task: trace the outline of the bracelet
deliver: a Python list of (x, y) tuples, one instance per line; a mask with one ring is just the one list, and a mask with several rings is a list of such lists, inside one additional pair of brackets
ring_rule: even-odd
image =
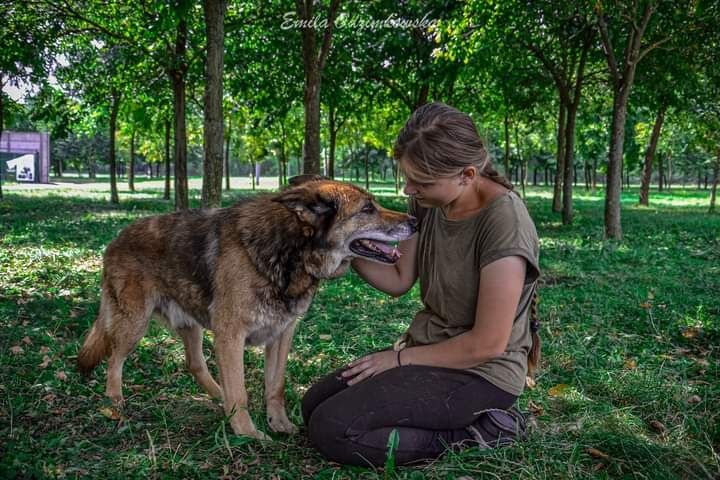
[(402, 348), (397, 351), (397, 359), (398, 367), (402, 367), (404, 365), (402, 365), (400, 356), (402, 351), (405, 349), (403, 348)]

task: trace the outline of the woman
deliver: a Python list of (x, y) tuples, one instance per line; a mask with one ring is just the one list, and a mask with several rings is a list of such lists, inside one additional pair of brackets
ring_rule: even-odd
[(535, 227), (521, 199), (513, 191), (512, 185), (495, 171), (470, 116), (439, 102), (418, 107), (401, 131), (394, 146), (394, 156), (406, 178), (405, 193), (409, 196), (410, 213), (418, 218), (418, 234), (398, 246), (402, 255), (396, 265), (384, 265), (358, 258), (351, 263), (359, 275), (376, 288), (396, 297), (405, 294), (419, 277), (424, 309), (417, 313), (405, 335), (390, 349), (367, 355), (320, 380), (303, 397), (302, 412), (311, 442), (329, 459), (343, 464), (382, 465), (385, 461), (388, 438), (393, 429), (400, 435), (395, 459), (398, 465), (437, 457), (450, 446), (495, 445), (511, 440), (524, 429), (522, 417), (511, 407), (523, 390), (528, 370), (534, 368), (539, 356), (537, 322), (532, 315), (538, 276), (538, 241)]

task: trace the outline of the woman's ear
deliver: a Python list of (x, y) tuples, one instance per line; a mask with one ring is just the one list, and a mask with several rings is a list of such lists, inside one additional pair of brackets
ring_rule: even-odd
[(461, 182), (463, 185), (467, 185), (475, 179), (477, 175), (477, 168), (473, 166), (465, 167), (461, 173)]

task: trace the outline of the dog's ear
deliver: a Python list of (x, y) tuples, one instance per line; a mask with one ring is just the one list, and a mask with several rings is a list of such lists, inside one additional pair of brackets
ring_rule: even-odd
[(280, 203), (295, 213), (301, 221), (316, 228), (320, 228), (335, 216), (336, 208), (333, 203), (322, 198), (317, 193), (304, 188), (296, 188), (289, 189), (275, 197), (273, 201)]

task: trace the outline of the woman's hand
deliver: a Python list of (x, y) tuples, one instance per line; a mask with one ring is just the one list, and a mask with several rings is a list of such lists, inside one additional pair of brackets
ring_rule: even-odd
[(378, 374), (382, 372), (399, 366), (397, 352), (392, 350), (384, 350), (386, 351), (377, 352), (360, 358), (350, 363), (341, 374), (349, 386), (353, 385), (367, 378)]

